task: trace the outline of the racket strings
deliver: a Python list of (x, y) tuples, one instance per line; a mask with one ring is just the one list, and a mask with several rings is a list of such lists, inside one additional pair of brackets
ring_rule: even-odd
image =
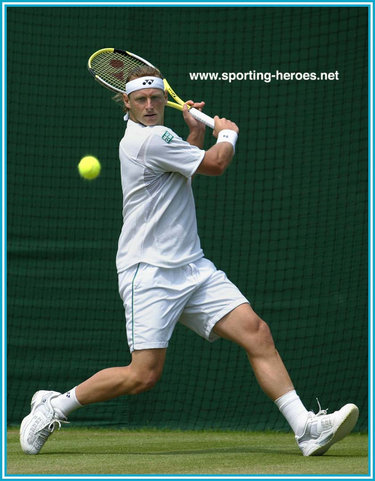
[(110, 53), (106, 52), (95, 57), (92, 61), (91, 67), (95, 74), (108, 84), (124, 92), (127, 77), (132, 70), (138, 67), (147, 65), (141, 61), (141, 60), (115, 52)]

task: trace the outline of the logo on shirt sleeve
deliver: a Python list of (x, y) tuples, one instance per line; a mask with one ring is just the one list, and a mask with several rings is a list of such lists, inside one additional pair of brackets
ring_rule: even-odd
[(162, 134), (162, 139), (167, 143), (169, 144), (172, 140), (174, 136), (169, 133), (171, 132), (165, 131), (163, 135)]

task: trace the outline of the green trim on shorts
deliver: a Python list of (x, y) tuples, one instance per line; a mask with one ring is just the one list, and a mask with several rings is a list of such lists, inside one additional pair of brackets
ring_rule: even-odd
[(139, 269), (140, 263), (138, 263), (137, 268), (133, 277), (132, 284), (132, 337), (133, 351), (134, 349), (134, 285), (135, 279), (137, 275)]

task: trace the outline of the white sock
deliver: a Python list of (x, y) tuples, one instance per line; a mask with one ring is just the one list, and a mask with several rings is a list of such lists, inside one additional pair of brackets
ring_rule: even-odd
[(67, 392), (51, 400), (52, 407), (58, 410), (66, 417), (73, 411), (81, 407), (82, 406), (77, 399), (75, 391), (76, 387)]
[(293, 390), (275, 400), (275, 403), (288, 422), (294, 432), (296, 436), (302, 436), (308, 414), (308, 412), (301, 401), (295, 390)]

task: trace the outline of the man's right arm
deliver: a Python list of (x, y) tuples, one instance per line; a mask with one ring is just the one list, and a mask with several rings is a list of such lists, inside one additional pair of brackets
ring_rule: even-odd
[[(203, 159), (196, 172), (197, 173), (210, 176), (219, 176), (224, 172), (232, 160), (234, 153), (234, 147), (230, 141), (222, 140), (207, 150)], [(215, 126), (213, 134), (216, 138), (222, 130), (230, 130), (238, 134), (239, 130), (237, 125), (229, 120), (215, 116)]]

